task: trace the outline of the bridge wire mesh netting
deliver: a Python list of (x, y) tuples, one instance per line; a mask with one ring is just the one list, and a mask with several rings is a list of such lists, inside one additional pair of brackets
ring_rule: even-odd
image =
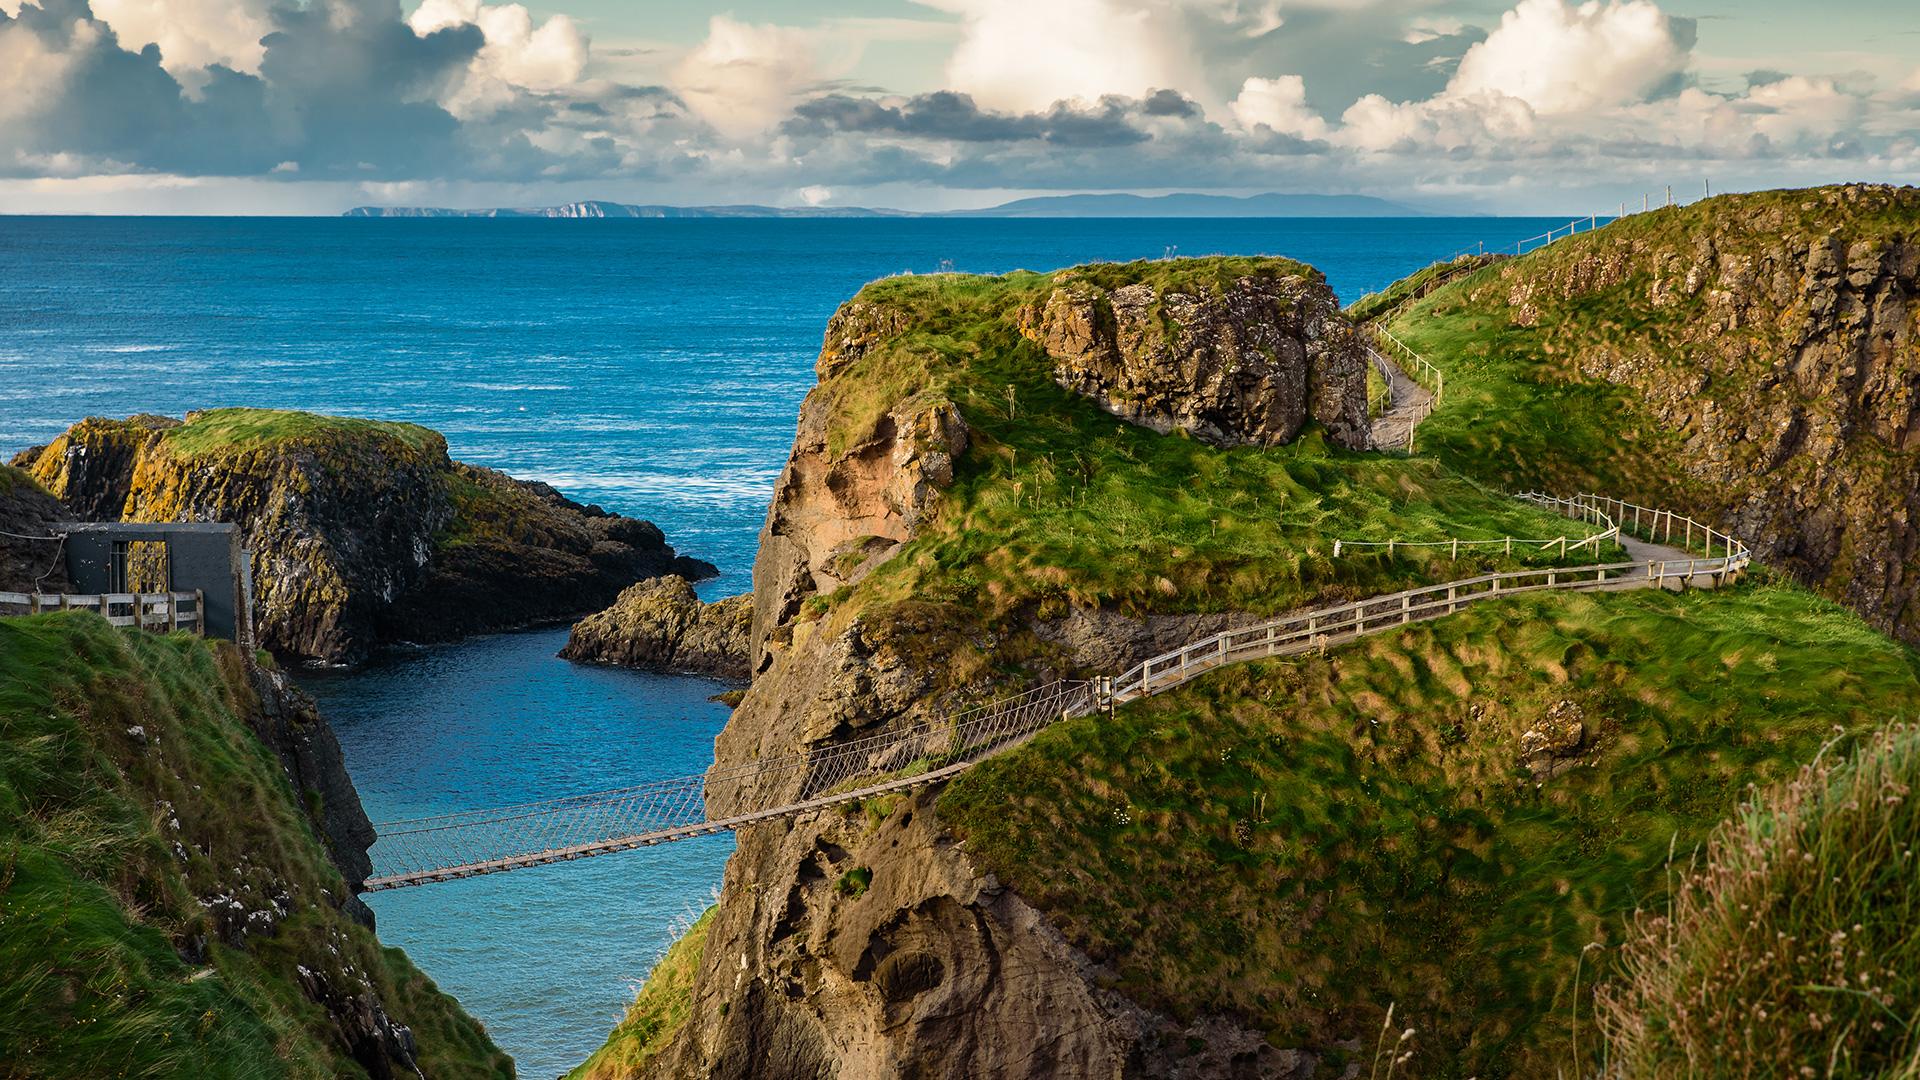
[(375, 891), (517, 869), (710, 834), (943, 779), (1020, 741), (1057, 720), (1172, 689), (1226, 663), (1304, 652), (1447, 614), (1484, 600), (1542, 589), (1636, 588), (1723, 582), (1747, 567), (1752, 555), (1745, 544), (1705, 523), (1670, 512), (1592, 494), (1565, 498), (1526, 493), (1519, 498), (1608, 528), (1583, 542), (1625, 535), (1707, 549), (1705, 559), (1681, 550), (1651, 562), (1599, 562), (1495, 572), (1302, 612), (1213, 634), (1094, 682), (1055, 680), (1025, 693), (920, 723), (810, 749), (625, 788), (380, 825), (372, 854), (378, 872), (363, 887)]
[(377, 826), (378, 840), (372, 851), (377, 874), (366, 883), (370, 891), (519, 868), (723, 831), (743, 824), (923, 783), (989, 755), (1067, 715), (1083, 714), (1093, 707), (1091, 683), (1058, 680), (1014, 696), (914, 725), (788, 754), (639, 785), (481, 810), (397, 821)]

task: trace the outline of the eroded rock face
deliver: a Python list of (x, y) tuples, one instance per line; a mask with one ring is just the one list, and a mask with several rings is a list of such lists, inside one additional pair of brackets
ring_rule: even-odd
[(428, 642), (565, 618), (604, 607), (633, 581), (666, 573), (705, 578), (715, 572), (709, 564), (677, 556), (656, 526), (570, 501), (552, 488), (450, 460), (443, 439), (423, 430), (415, 443), (375, 434), (291, 439), (267, 445), (177, 451), (169, 437), (181, 422), (139, 416), (125, 421), (89, 419), (48, 445), (23, 452), (14, 460), (71, 507), (97, 520), (235, 522), (252, 557), (259, 644), (295, 661), (356, 664), (382, 641)]
[(71, 592), (62, 546), (57, 542), (38, 538), (57, 535), (56, 526), (73, 520), (72, 511), (39, 487), (27, 474), (0, 465), (0, 592)]
[[(1554, 356), (1567, 358), (1577, 377), (1629, 388), (1664, 428), (1681, 434), (1683, 450), (1671, 464), (1686, 489), (1646, 495), (1683, 500), (1754, 545), (1759, 557), (1858, 611), (1876, 626), (1910, 643), (1920, 643), (1920, 411), (1920, 237), (1920, 189), (1853, 185), (1800, 192), (1798, 207), (1778, 199), (1758, 212), (1742, 212), (1739, 195), (1700, 206), (1700, 216), (1653, 240), (1602, 231), (1582, 240), (1577, 258), (1512, 262), (1471, 295), (1476, 302), (1493, 300), (1519, 325), (1539, 327)], [(1569, 313), (1569, 305), (1603, 303), (1632, 311), (1656, 332), (1593, 334), (1591, 324)]]
[(743, 594), (704, 604), (685, 578), (672, 575), (637, 583), (621, 593), (614, 605), (575, 624), (561, 658), (654, 670), (706, 674), (741, 681), (748, 679), (753, 597)]
[(1367, 449), (1365, 354), (1326, 282), (1298, 275), (1272, 277), (1242, 277), (1224, 292), (1162, 292), (1143, 282), (1108, 290), (1074, 281), (1055, 289), (1039, 310), (1022, 313), (1022, 331), (1053, 357), (1055, 381), (1126, 420), (1165, 433), (1179, 428), (1215, 445), (1277, 446), (1294, 440), (1309, 419), (1324, 426), (1332, 443), (1352, 449)]
[[(1224, 1016), (1180, 1023), (1129, 1001), (1031, 905), (975, 866), (934, 815), (935, 792), (828, 811), (741, 829), (694, 987), (691, 1016), (640, 1074), (651, 1077), (771, 1078), (1308, 1077), (1317, 1064), (1310, 1055), (1280, 1049)], [(953, 404), (917, 393), (885, 410), (864, 435), (829, 437), (838, 379), (907, 324), (881, 306), (858, 303), (846, 306), (830, 325), (818, 368), (824, 381), (803, 404), (794, 448), (771, 503), (755, 568), (754, 681), (716, 742), (716, 770), (910, 725), (1006, 691), (1005, 675), (992, 666), (1004, 639), (951, 606), (909, 599), (848, 614), (821, 614), (806, 601), (862, 580), (936, 518), (970, 433)], [(1225, 616), (1133, 620), (1105, 611), (1079, 613), (1017, 629), (1029, 653), (1046, 652), (1058, 671), (1116, 669), (1196, 633), (1230, 624)], [(807, 777), (783, 774), (750, 793), (729, 782), (709, 789), (709, 813), (723, 816), (749, 795), (756, 801), (796, 797)]]
[[(828, 450), (828, 404), (812, 394), (802, 407), (793, 451), (778, 483), (760, 540), (754, 568), (753, 663), (756, 673), (767, 668), (769, 646), (782, 647), (791, 640), (790, 626), (806, 598), (857, 581), (895, 552), (921, 521), (939, 491), (952, 483), (954, 462), (968, 447), (969, 430), (957, 407), (945, 400), (906, 401), (880, 420), (868, 435), (840, 454)], [(831, 334), (820, 364), (821, 371), (849, 362)]]

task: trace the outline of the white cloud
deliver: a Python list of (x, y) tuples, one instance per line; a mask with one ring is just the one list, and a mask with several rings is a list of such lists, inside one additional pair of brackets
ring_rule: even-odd
[(154, 43), (161, 49), (162, 66), (178, 77), (217, 63), (245, 72), (257, 73), (265, 50), (260, 40), (273, 30), (269, 0), (91, 0), (92, 13), (111, 28), (123, 46), (134, 52)]
[(1254, 77), (1245, 80), (1239, 95), (1228, 108), (1243, 128), (1250, 130), (1262, 125), (1277, 133), (1315, 140), (1326, 138), (1328, 128), (1326, 121), (1306, 104), (1304, 79), (1297, 75), (1285, 75), (1272, 79)]
[(921, 0), (930, 6), (961, 15), (961, 38), (947, 64), (945, 87), (971, 95), (981, 107), (1012, 112), (1038, 112), (1062, 100), (1094, 101), (1105, 94), (1140, 97), (1153, 90), (1195, 84), (1189, 50), (1176, 18), (1178, 5), (1111, 0)]
[(1447, 90), (1458, 98), (1488, 91), (1519, 99), (1541, 115), (1567, 114), (1643, 100), (1686, 69), (1690, 51), (1670, 19), (1650, 0), (1590, 0), (1576, 8), (1562, 0), (1521, 0), (1489, 37), (1466, 52)]
[(1920, 67), (1916, 67), (1909, 77), (1901, 84), (1901, 89), (1909, 92), (1920, 93)]
[(833, 195), (832, 188), (820, 185), (809, 185), (798, 190), (797, 195), (807, 205), (816, 207), (825, 204)]
[(1379, 95), (1366, 95), (1343, 112), (1341, 128), (1333, 134), (1333, 141), (1359, 150), (1372, 151), (1438, 149), (1455, 150), (1525, 139), (1535, 131), (1535, 115), (1525, 102), (1503, 95), (1485, 92), (1463, 96), (1445, 94), (1423, 102), (1393, 103)]
[(859, 44), (840, 41), (821, 31), (768, 24), (747, 24), (724, 14), (711, 18), (707, 38), (672, 67), (668, 80), (693, 112), (728, 138), (742, 139), (768, 130), (790, 114), (793, 105), (809, 90), (850, 70), (858, 58)]
[(51, 48), (41, 37), (18, 23), (0, 24), (0, 123), (33, 115), (61, 95), (77, 53), (101, 37), (95, 24), (82, 22), (74, 25), (75, 40), (64, 51)]
[(485, 43), (469, 65), (468, 76), (441, 102), (455, 115), (463, 118), (491, 113), (517, 100), (516, 88), (547, 92), (571, 86), (580, 81), (589, 59), (589, 42), (571, 18), (555, 14), (536, 26), (528, 10), (520, 4), (487, 5), (478, 0), (426, 0), (406, 21), (414, 32), (423, 36), (444, 28), (470, 24), (480, 27)]

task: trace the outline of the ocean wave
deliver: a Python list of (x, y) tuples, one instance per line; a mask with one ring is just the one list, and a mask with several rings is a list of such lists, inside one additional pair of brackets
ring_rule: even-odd
[(536, 391), (570, 391), (576, 388), (570, 385), (548, 384), (512, 384), (490, 383), (460, 383), (461, 388), (501, 392)]
[(175, 345), (156, 343), (134, 343), (132, 344), (88, 344), (80, 346), (83, 351), (98, 353), (119, 354), (129, 354), (168, 351), (175, 349)]

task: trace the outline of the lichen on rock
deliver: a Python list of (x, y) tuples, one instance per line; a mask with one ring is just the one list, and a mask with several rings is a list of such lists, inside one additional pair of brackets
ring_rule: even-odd
[(677, 555), (655, 526), (571, 501), (549, 486), (451, 460), (441, 435), (418, 426), (269, 410), (223, 409), (190, 414), (184, 422), (148, 416), (83, 420), (47, 445), (20, 453), (14, 462), (84, 517), (99, 521), (234, 521), (251, 553), (259, 643), (286, 658), (326, 664), (358, 663), (382, 642), (427, 642), (565, 618), (601, 608), (637, 579), (668, 573), (704, 578), (712, 566)]
[(1325, 280), (1292, 274), (1281, 276), (1242, 276), (1224, 288), (1158, 286), (1145, 281), (1108, 289), (1067, 276), (1039, 308), (1022, 312), (1021, 332), (1041, 345), (1054, 361), (1054, 380), (1116, 415), (1163, 433), (1179, 429), (1216, 445), (1274, 446), (1292, 441), (1310, 419), (1321, 423), (1333, 443), (1353, 449), (1368, 448), (1365, 403), (1366, 360), (1362, 346)]

